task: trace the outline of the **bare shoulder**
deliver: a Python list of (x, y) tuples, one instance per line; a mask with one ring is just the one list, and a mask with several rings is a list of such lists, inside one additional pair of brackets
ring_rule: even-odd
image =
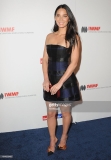
[(77, 32), (76, 37), (77, 41), (80, 41), (80, 37), (78, 33)]
[(47, 33), (46, 40), (46, 45), (50, 40), (52, 37), (53, 39), (54, 33), (49, 33), (48, 35)]
[(81, 46), (81, 39), (79, 34), (76, 34), (76, 42), (77, 46)]
[(54, 33), (50, 33), (48, 34), (47, 34), (46, 38), (48, 38), (52, 36), (53, 34)]
[(77, 52), (75, 51), (80, 50), (81, 50), (81, 46), (82, 48), (81, 43), (81, 39), (79, 34), (76, 34), (75, 45), (73, 47), (73, 51)]

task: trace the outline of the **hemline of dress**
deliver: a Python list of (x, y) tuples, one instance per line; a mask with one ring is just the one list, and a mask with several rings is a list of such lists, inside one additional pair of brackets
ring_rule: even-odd
[(78, 98), (74, 99), (76, 98), (68, 100), (67, 99), (65, 100), (53, 100), (44, 98), (44, 101), (53, 102), (66, 102), (64, 103), (68, 102), (67, 103), (76, 101), (80, 101), (81, 99), (79, 96)]

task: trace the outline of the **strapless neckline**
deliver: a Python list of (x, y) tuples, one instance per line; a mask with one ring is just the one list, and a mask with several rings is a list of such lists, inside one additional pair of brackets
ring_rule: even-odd
[(55, 46), (53, 47), (57, 46), (68, 49), (67, 47), (57, 44), (48, 44), (45, 46)]

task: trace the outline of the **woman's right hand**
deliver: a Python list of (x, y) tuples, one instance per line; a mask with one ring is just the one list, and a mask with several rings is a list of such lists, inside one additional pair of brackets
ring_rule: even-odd
[(48, 92), (49, 92), (49, 85), (51, 85), (51, 84), (49, 80), (44, 80), (43, 84), (41, 85), (43, 85), (43, 89)]

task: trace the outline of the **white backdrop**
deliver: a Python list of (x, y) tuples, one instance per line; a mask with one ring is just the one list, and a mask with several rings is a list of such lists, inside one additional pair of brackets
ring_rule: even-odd
[[(43, 0), (39, 1), (35, 0), (17, 0), (19, 1), (11, 0), (0, 0), (0, 132), (6, 132), (15, 131), (38, 128), (47, 127), (47, 123), (45, 119), (43, 121), (43, 116), (46, 117), (46, 108), (44, 100), (43, 101), (42, 84), (43, 80), (42, 67), (40, 60), (42, 58), (45, 39), (46, 35), (51, 32), (52, 28), (54, 24), (54, 12), (57, 6), (61, 4), (66, 4), (70, 7), (76, 18), (82, 43), (82, 58), (80, 68), (76, 75), (78, 79), (83, 101), (82, 103), (75, 103), (75, 106), (72, 111), (73, 121), (77, 122), (111, 116), (111, 108), (110, 110), (111, 102), (111, 70), (110, 72), (111, 65), (110, 61), (111, 57), (111, 49), (110, 45), (111, 39), (111, 17), (110, 19), (111, 12), (110, 8), (111, 4), (111, 0), (103, 0), (101, 3), (101, 0), (83, 0), (59, 0), (53, 1), (49, 0), (45, 1)], [(61, 113), (58, 116), (58, 125), (62, 124)], [(100, 30), (89, 30), (89, 27), (100, 27)], [(82, 26), (83, 30), (81, 31)]]

